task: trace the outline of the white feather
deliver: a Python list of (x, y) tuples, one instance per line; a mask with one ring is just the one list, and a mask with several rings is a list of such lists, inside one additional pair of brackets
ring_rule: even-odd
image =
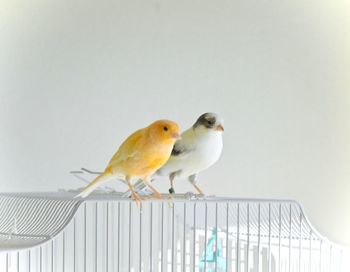
[(181, 135), (181, 139), (177, 144), (186, 151), (184, 153), (176, 156), (172, 155), (167, 162), (157, 173), (162, 176), (166, 175), (167, 176), (173, 172), (180, 171), (177, 177), (188, 177), (194, 174), (196, 174), (212, 166), (219, 158), (222, 152), (223, 145), (222, 132), (213, 130), (209, 130), (203, 127), (195, 129), (191, 128), (187, 130)]

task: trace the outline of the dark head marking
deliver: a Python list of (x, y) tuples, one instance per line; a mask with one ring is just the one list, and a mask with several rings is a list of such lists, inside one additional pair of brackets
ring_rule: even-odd
[(199, 126), (203, 126), (209, 129), (213, 129), (216, 124), (217, 120), (217, 115), (214, 113), (204, 113), (198, 118), (196, 122), (193, 126), (193, 128), (195, 128)]
[(172, 150), (171, 156), (178, 156), (184, 154), (186, 152), (186, 148), (185, 147), (180, 145), (179, 142), (176, 142)]

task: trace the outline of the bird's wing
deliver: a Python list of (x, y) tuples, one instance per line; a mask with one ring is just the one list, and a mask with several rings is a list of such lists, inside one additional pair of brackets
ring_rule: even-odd
[(188, 159), (195, 151), (195, 135), (192, 127), (181, 134), (181, 139), (176, 142), (174, 146), (170, 157), (164, 166), (163, 166), (156, 172), (160, 175), (167, 175), (173, 172), (183, 169), (184, 165)]
[(115, 165), (130, 158), (135, 158), (138, 156), (142, 146), (144, 145), (144, 141), (145, 137), (143, 137), (145, 132), (144, 129), (140, 129), (134, 133), (129, 136), (122, 144), (112, 158), (109, 163), (108, 166), (113, 165)]
[(177, 141), (174, 145), (171, 155), (171, 157), (177, 158), (181, 158), (185, 157), (194, 151), (194, 136), (195, 136), (192, 128), (189, 129), (182, 133), (181, 138), (181, 139)]

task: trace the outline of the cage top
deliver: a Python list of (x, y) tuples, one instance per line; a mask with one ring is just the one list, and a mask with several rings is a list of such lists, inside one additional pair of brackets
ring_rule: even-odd
[[(61, 201), (72, 200), (77, 202), (92, 201), (124, 201), (129, 202), (133, 200), (128, 197), (125, 197), (125, 193), (119, 192), (115, 192), (107, 193), (104, 191), (99, 192), (99, 191), (94, 192), (84, 199), (74, 197), (79, 193), (75, 190), (70, 191), (66, 191), (62, 190), (57, 192), (20, 192), (0, 193), (0, 198), (5, 197), (27, 198), (32, 199), (63, 200)], [(203, 197), (189, 192), (184, 194), (173, 194), (171, 199), (168, 194), (163, 194), (163, 199), (153, 199), (151, 200), (145, 199), (145, 202), (149, 201), (156, 202), (189, 202), (193, 201), (200, 202), (237, 202), (264, 203), (268, 202), (281, 203), (289, 203), (293, 204), (300, 205), (296, 200), (290, 199), (255, 198), (230, 197), (208, 196)]]
[[(185, 221), (189, 228), (194, 228), (190, 221), (183, 217), (183, 207), (189, 207), (185, 217), (191, 218), (196, 207), (198, 212), (205, 213), (210, 220), (218, 219), (211, 225), (219, 227), (221, 231), (234, 233), (238, 231), (249, 235), (278, 237), (296, 239), (307, 239), (318, 240), (330, 243), (326, 238), (321, 235), (313, 228), (299, 203), (293, 200), (273, 199), (259, 199), (216, 197), (199, 198), (191, 193), (182, 195), (175, 195), (171, 201), (168, 197), (163, 200), (146, 200), (144, 204), (153, 203), (174, 202), (174, 210), (178, 219)], [(86, 202), (97, 201), (125, 203), (130, 202), (130, 198), (123, 197), (121, 193), (113, 193), (107, 194), (95, 193), (84, 199), (73, 198), (77, 192), (66, 192), (17, 193), (0, 193), (0, 251), (16, 250), (35, 246), (47, 242), (63, 231), (75, 215), (81, 204)], [(197, 222), (196, 228), (204, 228), (204, 222)], [(228, 221), (224, 218), (231, 218), (229, 230), (226, 226)], [(247, 228), (251, 229), (249, 233), (244, 232)]]

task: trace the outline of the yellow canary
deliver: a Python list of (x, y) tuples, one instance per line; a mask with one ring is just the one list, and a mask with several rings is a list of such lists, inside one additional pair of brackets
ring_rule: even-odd
[(175, 141), (180, 138), (179, 127), (177, 123), (169, 120), (158, 120), (146, 127), (135, 132), (124, 141), (110, 161), (103, 173), (96, 178), (84, 188), (82, 192), (75, 197), (86, 197), (96, 188), (100, 185), (112, 179), (121, 179), (126, 181), (132, 193), (132, 199), (138, 202), (142, 200), (141, 199), (134, 190), (134, 188), (131, 182), (133, 178), (141, 179), (153, 192), (157, 198), (161, 198), (160, 194), (150, 183), (150, 177), (162, 166), (166, 163), (171, 154)]

